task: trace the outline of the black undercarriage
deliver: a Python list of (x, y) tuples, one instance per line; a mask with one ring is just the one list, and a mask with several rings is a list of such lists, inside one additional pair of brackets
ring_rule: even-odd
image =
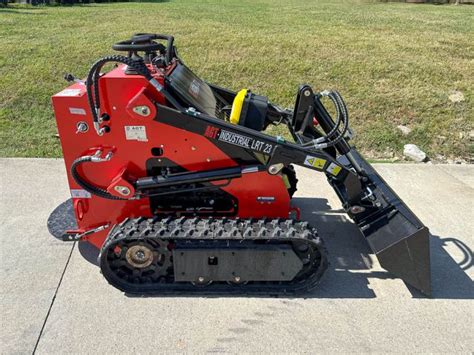
[(191, 292), (208, 293), (226, 293), (277, 294), (309, 291), (317, 285), (327, 266), (327, 259), (324, 246), (315, 229), (309, 227), (306, 222), (296, 222), (292, 220), (263, 220), (186, 218), (146, 219), (128, 219), (112, 230), (101, 251), (99, 259), (103, 274), (112, 285), (127, 293), (135, 293), (142, 294)]

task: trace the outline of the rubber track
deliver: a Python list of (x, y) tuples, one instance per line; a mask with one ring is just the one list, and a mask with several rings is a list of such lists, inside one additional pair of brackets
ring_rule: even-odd
[[(184, 218), (186, 217), (160, 219), (156, 217), (152, 219), (143, 218), (127, 219), (112, 228), (100, 252), (99, 261), (103, 275), (111, 285), (126, 293), (143, 295), (152, 294), (242, 294), (275, 295), (294, 293), (305, 293), (315, 288), (318, 284), (328, 265), (326, 250), (322, 240), (317, 234), (317, 230), (309, 226), (307, 222), (300, 222), (289, 219), (222, 219)], [(250, 282), (246, 284), (237, 285), (224, 283), (213, 283), (207, 286), (196, 286), (190, 283), (170, 283), (132, 284), (124, 281), (113, 273), (108, 264), (108, 253), (121, 243), (151, 240), (185, 241), (191, 243), (197, 243), (201, 240), (210, 241), (210, 240), (223, 241), (227, 240), (254, 241), (264, 240), (296, 243), (300, 245), (306, 243), (313, 252), (310, 263), (304, 266), (301, 272), (291, 282)]]

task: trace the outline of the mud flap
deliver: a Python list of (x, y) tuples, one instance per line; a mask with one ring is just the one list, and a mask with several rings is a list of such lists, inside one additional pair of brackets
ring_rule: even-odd
[(352, 215), (383, 268), (400, 278), (426, 295), (431, 296), (430, 242), (430, 236), (429, 231), (410, 209), (380, 176), (375, 170), (356, 150), (352, 149), (353, 157), (365, 172), (369, 181), (367, 186), (373, 194), (372, 201), (377, 208), (369, 211), (361, 216)]
[(56, 238), (63, 241), (69, 241), (67, 230), (77, 230), (78, 226), (77, 225), (76, 218), (74, 212), (73, 199), (68, 199), (55, 208), (48, 218), (47, 223), (47, 227), (50, 234)]

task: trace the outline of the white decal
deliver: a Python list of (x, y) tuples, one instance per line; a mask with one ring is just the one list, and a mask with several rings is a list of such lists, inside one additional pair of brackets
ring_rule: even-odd
[(198, 98), (200, 90), (200, 83), (196, 80), (197, 79), (193, 80), (189, 88), (189, 92), (193, 97)]
[(81, 108), (75, 108), (71, 107), (70, 106), (69, 111), (71, 114), (80, 115), (86, 115), (86, 113), (85, 109)]
[(88, 192), (88, 191), (81, 189), (72, 189), (70, 190), (72, 198), (91, 198), (91, 193)]
[(245, 148), (250, 149), (254, 151), (259, 152), (266, 154), (271, 154), (273, 149), (273, 145), (268, 143), (263, 142), (250, 137), (245, 136), (232, 132), (222, 129), (219, 134), (218, 140)]
[(253, 166), (255, 167), (249, 167), (242, 169), (242, 174), (250, 173), (254, 173), (259, 171), (257, 166)]
[(125, 126), (125, 131), (126, 139), (129, 140), (135, 140), (144, 142), (148, 141), (147, 138), (146, 130), (145, 126)]
[(259, 196), (258, 198), (257, 196), (257, 201), (262, 202), (271, 202), (275, 201), (275, 197), (273, 196)]
[(219, 140), (222, 141), (250, 149), (250, 144), (252, 139), (250, 137), (246, 137), (235, 133), (224, 130), (221, 130), (219, 137)]
[(66, 89), (55, 95), (56, 96), (63, 96), (67, 97), (72, 96), (78, 96), (83, 91), (80, 89)]

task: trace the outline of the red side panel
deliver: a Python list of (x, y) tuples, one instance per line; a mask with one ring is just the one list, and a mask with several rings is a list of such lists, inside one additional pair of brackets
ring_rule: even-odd
[[(106, 189), (126, 169), (126, 176), (131, 179), (146, 176), (146, 163), (148, 159), (156, 159), (167, 158), (189, 171), (206, 170), (233, 166), (237, 163), (220, 150), (205, 137), (153, 121), (157, 109), (150, 103), (154, 101), (164, 105), (164, 99), (140, 76), (125, 75), (122, 66), (105, 75), (101, 80), (101, 111), (109, 114), (110, 120), (104, 123), (110, 126), (110, 132), (102, 136), (97, 135), (92, 124), (92, 118), (88, 105), (85, 85), (75, 84), (59, 93), (52, 98), (68, 176), (68, 180), (76, 209), (76, 218), (80, 229), (87, 230), (109, 223), (113, 225), (128, 217), (152, 216), (148, 199), (123, 201), (109, 200), (88, 194), (77, 185), (70, 174), (70, 168), (73, 161), (81, 156), (94, 153), (99, 147), (105, 152), (110, 150), (114, 152), (113, 158), (107, 162), (83, 164), (79, 171), (87, 180)], [(244, 173), (240, 179), (235, 179), (223, 189), (238, 199), (238, 217), (287, 217), (289, 212), (289, 197), (281, 177), (269, 175), (265, 172)], [(108, 231), (108, 230), (91, 235), (89, 241), (98, 247), (102, 246)], [(144, 106), (150, 107), (150, 114), (138, 113), (132, 109)], [(77, 132), (77, 125), (81, 122), (88, 124), (88, 129), (85, 133)], [(153, 157), (152, 148), (162, 148), (163, 156)]]

